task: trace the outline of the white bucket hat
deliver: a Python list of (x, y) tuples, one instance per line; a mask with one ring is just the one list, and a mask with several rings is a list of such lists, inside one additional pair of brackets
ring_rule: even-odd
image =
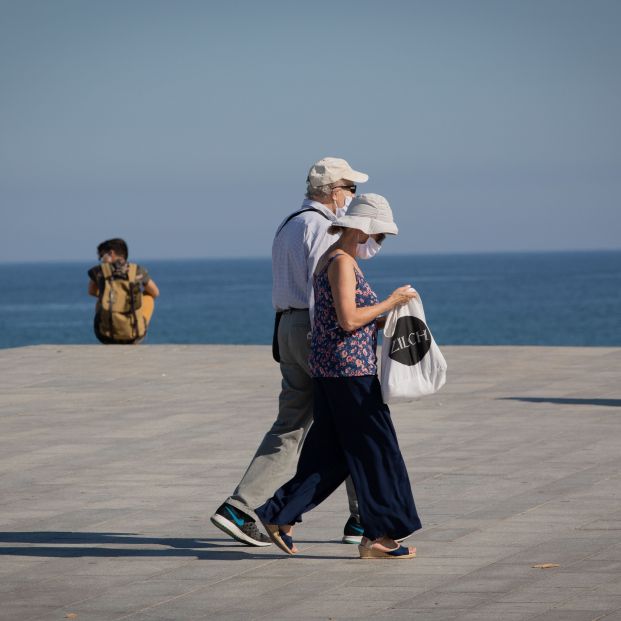
[(316, 162), (310, 169), (308, 174), (307, 181), (312, 187), (318, 188), (333, 183), (342, 179), (356, 183), (361, 183), (366, 182), (369, 178), (367, 174), (352, 169), (348, 162), (343, 159), (331, 157), (326, 157)]
[(392, 211), (388, 202), (383, 196), (376, 194), (369, 193), (356, 196), (352, 201), (347, 210), (346, 214), (337, 219), (334, 223), (335, 226), (358, 229), (365, 233), (370, 235), (377, 234), (398, 234), (398, 228), (393, 219)]

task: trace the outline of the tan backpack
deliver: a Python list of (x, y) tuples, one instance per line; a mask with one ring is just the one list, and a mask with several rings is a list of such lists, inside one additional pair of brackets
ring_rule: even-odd
[(130, 344), (142, 339), (146, 333), (146, 323), (140, 311), (142, 304), (142, 292), (140, 283), (136, 281), (137, 264), (128, 263), (127, 279), (115, 277), (109, 263), (101, 263), (104, 287), (100, 288), (95, 320), (95, 331), (98, 338), (103, 342), (111, 343)]

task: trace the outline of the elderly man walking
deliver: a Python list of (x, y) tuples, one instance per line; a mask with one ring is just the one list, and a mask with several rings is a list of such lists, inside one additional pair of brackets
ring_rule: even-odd
[[(338, 216), (342, 214), (356, 192), (356, 184), (366, 182), (369, 176), (355, 170), (344, 159), (328, 157), (317, 161), (308, 173), (306, 198), (301, 208), (285, 219), (277, 229), (272, 248), (273, 289), (272, 299), (277, 315), (275, 339), (275, 357), (279, 358), (282, 381), (278, 412), (275, 422), (264, 437), (237, 488), (211, 518), (212, 523), (238, 541), (252, 546), (265, 546), (271, 543), (269, 538), (258, 530), (253, 509), (264, 503), (274, 490), (286, 480), (299, 453), (305, 436), (313, 420), (312, 381), (308, 364), (313, 298), (312, 278), (317, 262), (338, 237), (327, 232)], [(359, 518), (357, 501), (351, 478), (346, 481), (350, 516), (345, 525), (343, 543), (360, 543), (363, 532)]]

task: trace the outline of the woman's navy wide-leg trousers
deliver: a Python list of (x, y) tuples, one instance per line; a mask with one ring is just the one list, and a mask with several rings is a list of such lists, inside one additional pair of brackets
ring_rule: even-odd
[(372, 540), (382, 536), (400, 539), (421, 528), (406, 468), (400, 451), (388, 408), (382, 401), (380, 385), (377, 376), (314, 378), (314, 421), (304, 443), (295, 476), (276, 491), (273, 497), (255, 511), (265, 523), (284, 525), (301, 521), (302, 514), (314, 508), (324, 500), (351, 474), (358, 498), (361, 522), (366, 536)]

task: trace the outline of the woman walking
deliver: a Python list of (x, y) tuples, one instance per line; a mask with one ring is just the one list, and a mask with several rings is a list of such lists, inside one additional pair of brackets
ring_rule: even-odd
[(284, 551), (292, 555), (298, 551), (292, 539), (292, 525), (302, 521), (302, 515), (322, 502), (351, 474), (358, 498), (360, 516), (364, 534), (359, 550), (361, 558), (403, 559), (415, 557), (415, 548), (401, 546), (399, 542), (421, 527), (415, 506), (407, 471), (400, 451), (388, 408), (383, 402), (378, 378), (376, 353), (378, 317), (416, 295), (409, 285), (398, 288), (386, 300), (379, 302), (356, 262), (357, 248), (371, 237), (379, 244), (387, 234), (396, 235), (398, 231), (387, 199), (375, 194), (365, 194), (355, 198), (344, 216), (335, 221), (335, 227), (341, 230), (341, 236), (318, 265), (314, 280), (315, 303), (311, 353), (309, 363), (313, 378), (314, 402), (314, 422), (304, 443), (295, 476), (275, 492), (274, 496), (256, 510), (270, 537)]

